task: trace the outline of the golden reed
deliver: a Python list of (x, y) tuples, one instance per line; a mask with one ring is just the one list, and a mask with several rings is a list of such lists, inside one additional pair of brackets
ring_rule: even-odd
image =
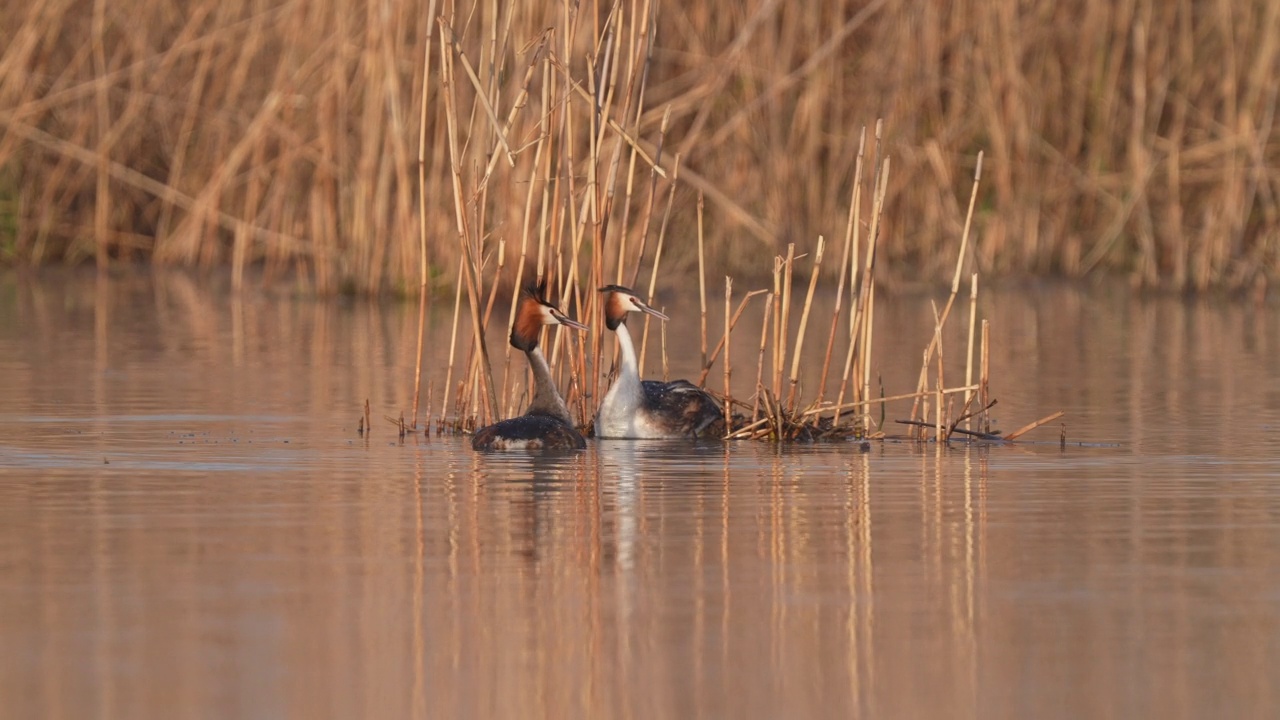
[[(446, 292), (459, 266), (526, 245), (595, 244), (589, 263), (638, 270), (654, 213), (669, 198), (671, 236), (694, 237), (694, 192), (706, 201), (705, 264), (741, 278), (769, 275), (748, 257), (811, 253), (842, 214), (867, 107), (887, 116), (895, 172), (884, 197), (896, 236), (880, 253), (883, 279), (946, 279), (967, 213), (958, 198), (979, 149), (986, 151), (988, 174), (972, 217), (980, 267), (999, 274), (1121, 272), (1140, 284), (1181, 288), (1260, 288), (1278, 269), (1280, 143), (1272, 142), (1280, 12), (1267, 0), (1116, 3), (1070, 0), (1033, 14), (1015, 0), (995, 0), (960, 9), (935, 0), (663, 4), (651, 0), (457, 3), (451, 0), (309, 3), (196, 0), (184, 3), (33, 0), (0, 9), (0, 262), (148, 260), (166, 265), (229, 266), (238, 285), (248, 270), (291, 278), (317, 292), (415, 292), (425, 275), (430, 289)], [(667, 269), (692, 273), (697, 261), (690, 243), (667, 245)], [(667, 197), (670, 181), (679, 164), (684, 191)], [(458, 236), (482, 239), (470, 261)]]

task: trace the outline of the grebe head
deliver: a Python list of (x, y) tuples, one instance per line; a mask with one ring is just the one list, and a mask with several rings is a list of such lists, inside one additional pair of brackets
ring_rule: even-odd
[(646, 313), (664, 321), (670, 319), (665, 314), (651, 307), (643, 301), (631, 289), (618, 285), (609, 285), (599, 289), (600, 292), (606, 293), (604, 307), (606, 325), (609, 330), (616, 330), (620, 324), (625, 323), (627, 313), (635, 311)]
[(586, 330), (587, 326), (571, 319), (545, 298), (545, 281), (531, 284), (524, 288), (510, 336), (510, 342), (513, 347), (526, 352), (532, 351), (537, 345), (541, 328), (545, 325), (561, 325), (580, 330)]

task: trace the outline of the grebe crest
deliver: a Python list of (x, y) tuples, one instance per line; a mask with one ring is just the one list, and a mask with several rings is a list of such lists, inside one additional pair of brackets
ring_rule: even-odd
[(545, 298), (546, 282), (544, 281), (528, 285), (523, 290), (509, 339), (511, 345), (517, 349), (527, 352), (533, 351), (537, 346), (542, 327), (549, 325), (562, 325), (580, 330), (586, 330), (587, 326), (571, 319)]
[(620, 285), (609, 285), (599, 289), (600, 292), (606, 293), (604, 307), (606, 325), (609, 330), (616, 331), (619, 325), (625, 324), (627, 313), (632, 312), (643, 312), (664, 321), (669, 320), (668, 316), (645, 303), (635, 292), (628, 288)]

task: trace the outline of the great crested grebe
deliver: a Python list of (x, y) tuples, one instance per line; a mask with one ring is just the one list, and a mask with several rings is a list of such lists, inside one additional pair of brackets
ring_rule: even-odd
[(723, 414), (721, 406), (704, 390), (685, 380), (669, 382), (643, 381), (639, 378), (636, 352), (625, 323), (628, 313), (633, 311), (644, 312), (666, 322), (668, 317), (645, 303), (630, 289), (615, 284), (600, 289), (604, 294), (604, 310), (607, 328), (616, 332), (621, 350), (621, 364), (616, 378), (601, 403), (595, 423), (595, 436), (602, 438), (697, 438)]
[(585, 438), (574, 426), (568, 407), (555, 386), (545, 357), (537, 345), (543, 325), (562, 325), (584, 331), (586, 326), (569, 318), (545, 298), (545, 282), (526, 287), (522, 294), (510, 337), (510, 345), (525, 352), (534, 377), (534, 394), (528, 409), (521, 416), (500, 421), (476, 431), (472, 444), (474, 450), (585, 449)]

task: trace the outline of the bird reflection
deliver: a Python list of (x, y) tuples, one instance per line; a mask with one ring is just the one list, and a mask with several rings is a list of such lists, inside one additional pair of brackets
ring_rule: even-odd
[(476, 457), (475, 476), (483, 479), (489, 492), (504, 495), (508, 504), (507, 521), (509, 533), (506, 539), (513, 554), (535, 564), (548, 554), (547, 548), (554, 546), (557, 531), (566, 518), (573, 519), (575, 500), (593, 481), (583, 454), (579, 452), (541, 452), (525, 454), (490, 454)]

